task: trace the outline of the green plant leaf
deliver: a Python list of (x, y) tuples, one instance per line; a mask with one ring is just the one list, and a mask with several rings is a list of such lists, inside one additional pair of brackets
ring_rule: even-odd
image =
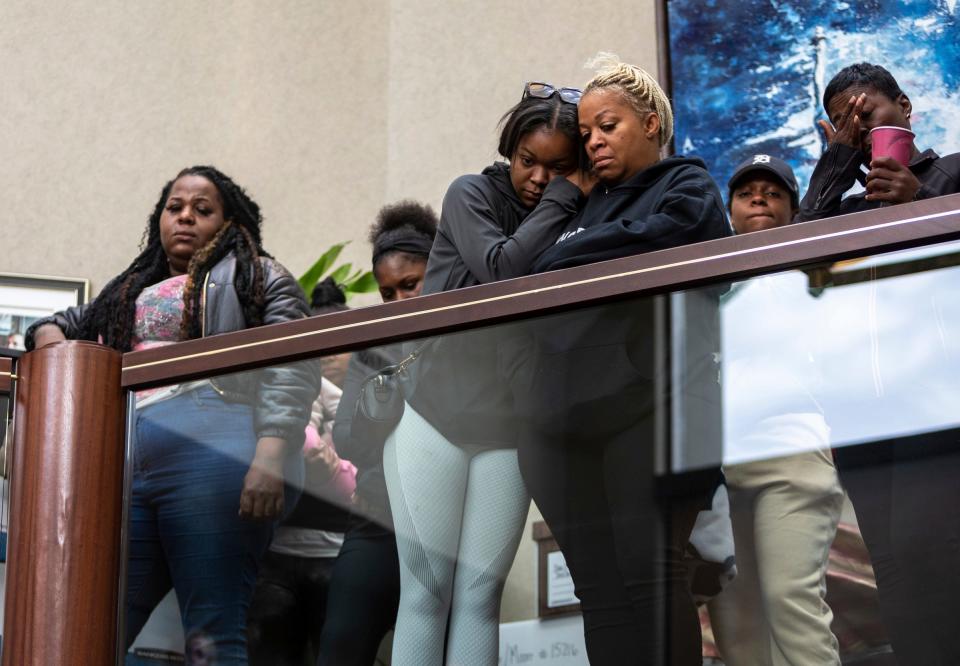
[(343, 284), (349, 284), (357, 280), (363, 273), (363, 269), (357, 269), (353, 274), (345, 278)]
[(345, 284), (345, 282), (352, 269), (352, 264), (346, 263), (336, 268), (329, 276), (339, 285)]
[(344, 286), (350, 296), (350, 294), (368, 293), (377, 291), (379, 287), (372, 272), (367, 271)]
[(298, 282), (309, 300), (309, 298), (314, 288), (334, 263), (344, 248), (350, 241), (337, 243), (324, 252), (321, 256), (298, 280)]

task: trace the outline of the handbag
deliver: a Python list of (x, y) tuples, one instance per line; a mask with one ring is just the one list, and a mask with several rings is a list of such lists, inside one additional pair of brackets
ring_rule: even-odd
[(415, 388), (415, 377), (410, 371), (410, 367), (434, 341), (432, 340), (421, 345), (396, 364), (390, 365), (366, 377), (361, 384), (354, 416), (354, 426), (360, 426), (368, 437), (374, 438), (381, 444), (395, 428), (403, 415), (406, 400), (411, 397)]

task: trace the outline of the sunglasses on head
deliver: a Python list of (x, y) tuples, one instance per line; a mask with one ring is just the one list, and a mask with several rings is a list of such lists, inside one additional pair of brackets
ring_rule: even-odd
[(541, 82), (527, 82), (524, 87), (523, 99), (530, 97), (542, 99), (548, 99), (558, 93), (561, 100), (574, 105), (578, 104), (582, 94), (581, 89), (567, 87), (557, 88), (550, 84)]

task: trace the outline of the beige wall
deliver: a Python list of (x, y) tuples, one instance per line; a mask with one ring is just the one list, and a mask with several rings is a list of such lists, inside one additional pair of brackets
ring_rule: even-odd
[[(582, 63), (603, 48), (656, 72), (657, 42), (654, 0), (613, 0), (536, 2), (457, 0), (361, 0), (343, 1), (73, 2), (57, 1), (0, 7), (0, 86), (4, 102), (0, 117), (0, 198), (4, 203), (0, 271), (90, 278), (95, 293), (130, 261), (161, 186), (183, 165), (213, 162), (245, 186), (264, 209), (266, 247), (298, 275), (332, 242), (353, 239), (346, 258), (366, 264), (369, 254), (365, 231), (381, 204), (409, 196), (439, 206), (446, 186), (458, 174), (478, 171), (496, 157), (496, 122), (519, 97), (523, 81), (537, 79), (564, 85), (582, 85), (589, 76)], [(505, 621), (533, 616), (534, 555), (528, 526), (503, 602)]]
[(147, 218), (165, 180), (190, 163), (214, 163), (247, 188), (264, 209), (266, 247), (295, 272), (303, 271), (326, 245), (341, 239), (356, 238), (355, 258), (367, 258), (360, 242), (363, 227), (384, 200), (387, 124), (388, 4), (378, 0), (358, 0), (350, 2), (85, 2), (54, 2), (18, 9), (5, 3), (0, 13), (0, 55), (3, 98), (0, 139), (3, 150), (0, 183), (8, 208), (3, 224), (3, 253), (0, 270), (91, 278), (95, 292), (132, 259)]
[(367, 262), (366, 228), (382, 203), (413, 196), (439, 207), (446, 185), (458, 174), (477, 171), (496, 157), (496, 122), (518, 98), (524, 80), (539, 79), (562, 84), (582, 84), (590, 74), (581, 65), (601, 47), (650, 68), (657, 66), (654, 0), (540, 3), (404, 0), (237, 2), (57, 2), (3, 5), (0, 11), (0, 85), (4, 102), (0, 120), (0, 190), (6, 203), (0, 271), (91, 278), (94, 292), (130, 262), (161, 185), (183, 165), (213, 162), (245, 186), (264, 208), (266, 246), (296, 274), (305, 269), (326, 245), (353, 238), (348, 257)]

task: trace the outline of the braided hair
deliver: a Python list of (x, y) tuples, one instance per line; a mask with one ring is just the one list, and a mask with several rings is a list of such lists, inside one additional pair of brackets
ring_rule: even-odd
[(589, 82), (583, 91), (584, 95), (594, 90), (607, 89), (617, 90), (628, 104), (641, 116), (650, 112), (656, 113), (660, 119), (659, 146), (665, 146), (673, 136), (673, 113), (669, 99), (654, 77), (640, 67), (621, 62), (616, 55), (606, 52), (600, 52), (587, 66), (596, 69), (597, 73)]
[(238, 268), (234, 285), (238, 295), (247, 327), (262, 325), (264, 304), (264, 273), (259, 257), (271, 257), (262, 247), (261, 234), (262, 218), (259, 207), (232, 179), (212, 166), (195, 166), (184, 169), (165, 185), (150, 217), (141, 242), (141, 252), (126, 269), (108, 283), (86, 311), (80, 325), (82, 337), (86, 339), (102, 338), (103, 343), (124, 352), (131, 350), (135, 324), (135, 307), (137, 298), (143, 289), (170, 277), (168, 261), (160, 239), (160, 220), (173, 185), (181, 177), (192, 175), (204, 177), (215, 186), (221, 198), (225, 222), (207, 245), (197, 251), (189, 261), (183, 295), (184, 307), (180, 330), (180, 340), (200, 338), (202, 319), (200, 309), (202, 286), (211, 269), (230, 252), (235, 253)]

